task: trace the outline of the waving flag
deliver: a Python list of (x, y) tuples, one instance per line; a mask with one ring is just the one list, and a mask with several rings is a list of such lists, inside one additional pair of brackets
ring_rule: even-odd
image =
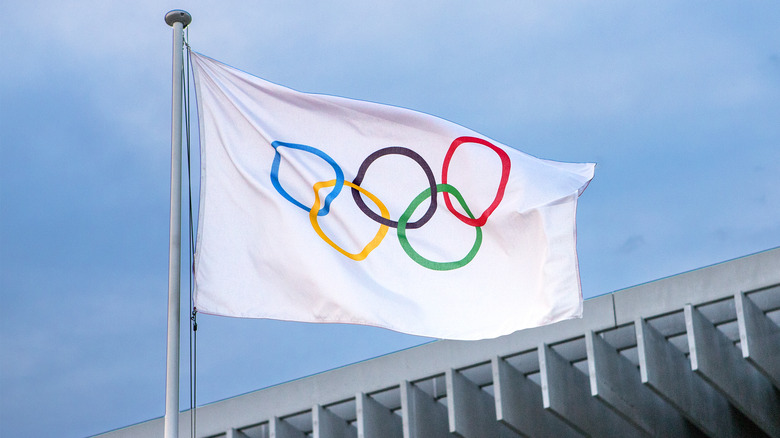
[(582, 304), (576, 253), (575, 216), (577, 199), (593, 176), (594, 165), (553, 162), (532, 157), (451, 122), (412, 110), (332, 96), (302, 93), (263, 80), (193, 52), (200, 125), (202, 175), (195, 275), (195, 303), (199, 312), (228, 316), (333, 323), (365, 324), (428, 337), (469, 340), (495, 337), (530, 327), (581, 316)]

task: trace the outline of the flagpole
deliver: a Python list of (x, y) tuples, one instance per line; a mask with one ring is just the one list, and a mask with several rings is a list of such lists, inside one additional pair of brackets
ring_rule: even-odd
[(169, 279), (167, 331), (166, 378), (166, 396), (164, 428), (164, 438), (178, 438), (179, 414), (179, 367), (180, 345), (180, 287), (181, 253), (181, 178), (182, 154), (181, 150), (182, 138), (182, 84), (183, 62), (183, 30), (191, 21), (190, 14), (182, 10), (172, 10), (165, 15), (165, 22), (173, 28), (172, 107), (171, 177), (169, 244)]

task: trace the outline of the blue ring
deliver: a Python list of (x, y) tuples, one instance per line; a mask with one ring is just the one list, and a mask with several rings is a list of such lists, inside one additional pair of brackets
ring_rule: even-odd
[(333, 169), (336, 175), (336, 181), (335, 185), (329, 194), (325, 197), (323, 206), (317, 213), (318, 216), (324, 216), (328, 214), (330, 205), (334, 199), (338, 196), (344, 185), (344, 175), (342, 170), (334, 160), (324, 152), (313, 147), (304, 145), (277, 141), (273, 141), (271, 145), (275, 148), (275, 153), (270, 174), (272, 183), (276, 190), (286, 199), (295, 205), (307, 212), (311, 212), (311, 207), (307, 207), (299, 201), (295, 199), (283, 189), (279, 181), (279, 170), (281, 158), (278, 147), (286, 147), (311, 153), (321, 158), (329, 164)]

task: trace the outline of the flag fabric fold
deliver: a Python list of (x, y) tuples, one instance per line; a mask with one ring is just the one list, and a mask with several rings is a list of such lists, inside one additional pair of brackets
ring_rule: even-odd
[(593, 176), (594, 164), (553, 162), (532, 157), (449, 121), (408, 109), (327, 95), (302, 93), (258, 78), (197, 53), (192, 53), (199, 117), (201, 152), (201, 187), (195, 268), (195, 305), (199, 312), (218, 315), (314, 322), (364, 324), (427, 337), (470, 340), (497, 337), (521, 329), (581, 316), (582, 302), (576, 252), (575, 220), (577, 200)]

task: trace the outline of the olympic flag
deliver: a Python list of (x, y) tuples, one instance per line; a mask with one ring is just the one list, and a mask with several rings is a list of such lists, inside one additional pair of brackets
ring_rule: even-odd
[(306, 94), (268, 82), (199, 54), (192, 53), (199, 113), (202, 174), (195, 274), (195, 305), (199, 312), (218, 315), (313, 322), (365, 324), (428, 337), (470, 340), (497, 337), (521, 329), (582, 316), (582, 302), (576, 253), (575, 216), (577, 199), (592, 178), (595, 165), (553, 162), (529, 156), (446, 120), (407, 109), (326, 95)]

